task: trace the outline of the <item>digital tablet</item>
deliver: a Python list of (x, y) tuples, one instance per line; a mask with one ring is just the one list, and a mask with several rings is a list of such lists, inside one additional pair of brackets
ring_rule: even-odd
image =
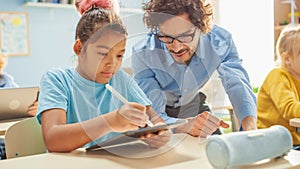
[(91, 151), (107, 147), (115, 146), (139, 140), (140, 137), (145, 135), (148, 134), (158, 134), (159, 131), (167, 130), (178, 127), (189, 122), (186, 120), (178, 120), (177, 122), (166, 124), (155, 126), (151, 127), (141, 128), (137, 130), (133, 130), (121, 133), (118, 135), (114, 137), (104, 141), (103, 142), (99, 142), (96, 144), (87, 148), (86, 147), (86, 151)]

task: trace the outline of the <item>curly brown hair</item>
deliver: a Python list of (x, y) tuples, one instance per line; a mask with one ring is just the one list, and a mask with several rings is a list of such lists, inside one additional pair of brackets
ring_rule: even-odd
[(149, 2), (144, 4), (143, 8), (145, 12), (144, 17), (144, 23), (148, 28), (153, 29), (172, 17), (184, 14), (185, 13), (189, 14), (189, 17), (192, 23), (200, 29), (202, 33), (206, 33), (210, 32), (212, 27), (213, 12), (212, 3), (205, 3), (205, 0), (150, 0)]

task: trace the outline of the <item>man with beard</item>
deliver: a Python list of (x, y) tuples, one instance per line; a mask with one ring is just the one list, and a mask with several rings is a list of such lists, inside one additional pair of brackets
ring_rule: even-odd
[(209, 129), (209, 125), (206, 125), (209, 120), (206, 116), (202, 117), (203, 112), (207, 112), (203, 107), (203, 101), (200, 96), (199, 91), (211, 77), (213, 73), (217, 70), (227, 93), (237, 116), (242, 130), (250, 130), (257, 129), (256, 122), (256, 98), (252, 91), (246, 70), (242, 67), (242, 63), (230, 33), (221, 27), (212, 24), (212, 5), (204, 0), (151, 0), (144, 5), (144, 23), (151, 31), (148, 35), (133, 47), (132, 55), (132, 66), (135, 79), (143, 90), (153, 103), (153, 107), (165, 121), (170, 122), (175, 121), (179, 118), (187, 118), (191, 120), (201, 121), (204, 127), (198, 128), (201, 133), (189, 132), (189, 134), (202, 137), (211, 134), (213, 131)]

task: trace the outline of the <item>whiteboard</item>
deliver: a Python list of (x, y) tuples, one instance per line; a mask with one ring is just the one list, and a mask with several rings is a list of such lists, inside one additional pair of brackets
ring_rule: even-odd
[(29, 54), (29, 41), (28, 20), (28, 13), (24, 12), (0, 12), (0, 50), (2, 50), (9, 56), (28, 56)]

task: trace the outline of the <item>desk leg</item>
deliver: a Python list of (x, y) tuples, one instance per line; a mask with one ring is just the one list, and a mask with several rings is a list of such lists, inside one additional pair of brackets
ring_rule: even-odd
[(236, 123), (236, 120), (234, 114), (233, 109), (228, 109), (228, 111), (229, 111), (232, 124), (232, 131), (234, 132), (238, 131), (237, 127), (238, 127)]

